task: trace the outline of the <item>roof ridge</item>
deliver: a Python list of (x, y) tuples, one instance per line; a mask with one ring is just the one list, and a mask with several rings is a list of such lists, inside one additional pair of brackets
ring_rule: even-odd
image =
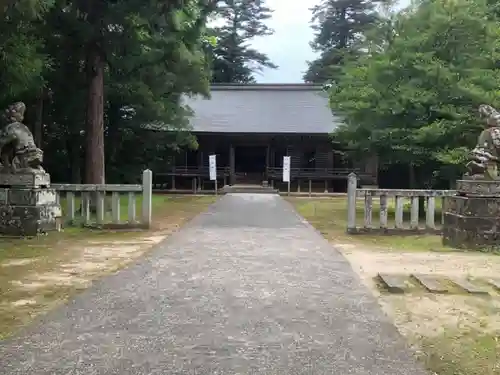
[(323, 89), (323, 85), (319, 84), (305, 83), (253, 83), (249, 84), (235, 83), (215, 83), (210, 85), (210, 89), (214, 91), (225, 90), (260, 90), (293, 91), (304, 90), (308, 91), (312, 90), (316, 91), (320, 91)]

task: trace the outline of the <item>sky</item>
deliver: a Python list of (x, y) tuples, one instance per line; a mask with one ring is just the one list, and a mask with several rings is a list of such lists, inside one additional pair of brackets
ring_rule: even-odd
[[(297, 83), (302, 82), (303, 74), (307, 68), (307, 62), (315, 59), (316, 55), (312, 50), (309, 44), (313, 37), (313, 31), (310, 27), (310, 20), (312, 15), (309, 9), (318, 3), (320, 0), (267, 0), (266, 3), (274, 12), (272, 18), (266, 22), (275, 31), (274, 35), (256, 38), (252, 41), (252, 46), (259, 51), (268, 55), (272, 62), (278, 65), (278, 69), (266, 69), (260, 73), (255, 74), (258, 83)], [(401, 0), (398, 7), (404, 6), (408, 4), (410, 0)]]

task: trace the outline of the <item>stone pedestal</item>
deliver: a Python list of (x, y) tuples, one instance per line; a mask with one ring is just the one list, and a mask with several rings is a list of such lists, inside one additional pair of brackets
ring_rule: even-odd
[(8, 188), (13, 187), (37, 187), (35, 188), (44, 187), (50, 187), (50, 175), (47, 173), (30, 173), (8, 174), (4, 174), (0, 173), (0, 187), (4, 187)]
[(446, 197), (443, 231), (443, 244), (452, 247), (468, 249), (478, 249), (500, 247), (500, 180), (469, 179), (457, 180), (457, 196)]
[(0, 235), (17, 236), (35, 236), (50, 231), (59, 231), (61, 227), (61, 208), (57, 200), (57, 194), (55, 190), (50, 188), (50, 176), (47, 174), (0, 174)]

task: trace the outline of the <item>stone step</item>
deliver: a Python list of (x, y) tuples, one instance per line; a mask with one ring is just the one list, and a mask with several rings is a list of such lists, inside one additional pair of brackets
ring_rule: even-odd
[(500, 279), (496, 278), (491, 278), (487, 280), (488, 284), (492, 286), (495, 290), (500, 291)]
[(484, 295), (489, 294), (487, 290), (476, 285), (467, 280), (467, 279), (455, 277), (450, 277), (449, 279), (456, 285), (468, 293), (473, 294), (479, 294)]
[(432, 293), (449, 293), (448, 287), (441, 282), (440, 277), (435, 276), (431, 275), (417, 274), (410, 275), (417, 280), (426, 290)]
[(221, 192), (226, 193), (241, 193), (262, 194), (278, 194), (278, 190), (270, 187), (265, 187), (258, 185), (233, 185), (231, 186), (227, 185), (229, 186), (224, 186), (221, 190)]
[(409, 287), (407, 284), (408, 276), (406, 275), (389, 274), (379, 273), (378, 276), (379, 279), (382, 283), (385, 289), (391, 293), (403, 293), (409, 289)]

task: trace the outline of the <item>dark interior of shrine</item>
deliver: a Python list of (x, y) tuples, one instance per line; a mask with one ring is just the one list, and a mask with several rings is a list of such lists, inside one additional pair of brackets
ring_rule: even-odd
[(240, 173), (264, 173), (266, 169), (266, 156), (267, 148), (264, 146), (236, 146), (235, 149), (235, 172)]
[[(166, 166), (166, 170), (155, 173), (154, 183), (160, 185), (166, 189), (202, 189), (213, 185), (209, 178), (208, 157), (214, 153), (217, 157), (217, 168), (219, 187), (223, 184), (260, 184), (265, 180), (286, 189), (286, 183), (282, 183), (283, 156), (291, 156), (292, 189), (307, 190), (311, 187), (314, 191), (345, 191), (347, 174), (339, 171), (350, 169), (353, 167), (342, 151), (342, 145), (333, 143), (327, 135), (318, 136), (295, 134), (197, 134), (199, 146), (197, 150), (181, 150), (172, 157), (172, 165)], [(338, 172), (332, 171), (336, 168)]]

